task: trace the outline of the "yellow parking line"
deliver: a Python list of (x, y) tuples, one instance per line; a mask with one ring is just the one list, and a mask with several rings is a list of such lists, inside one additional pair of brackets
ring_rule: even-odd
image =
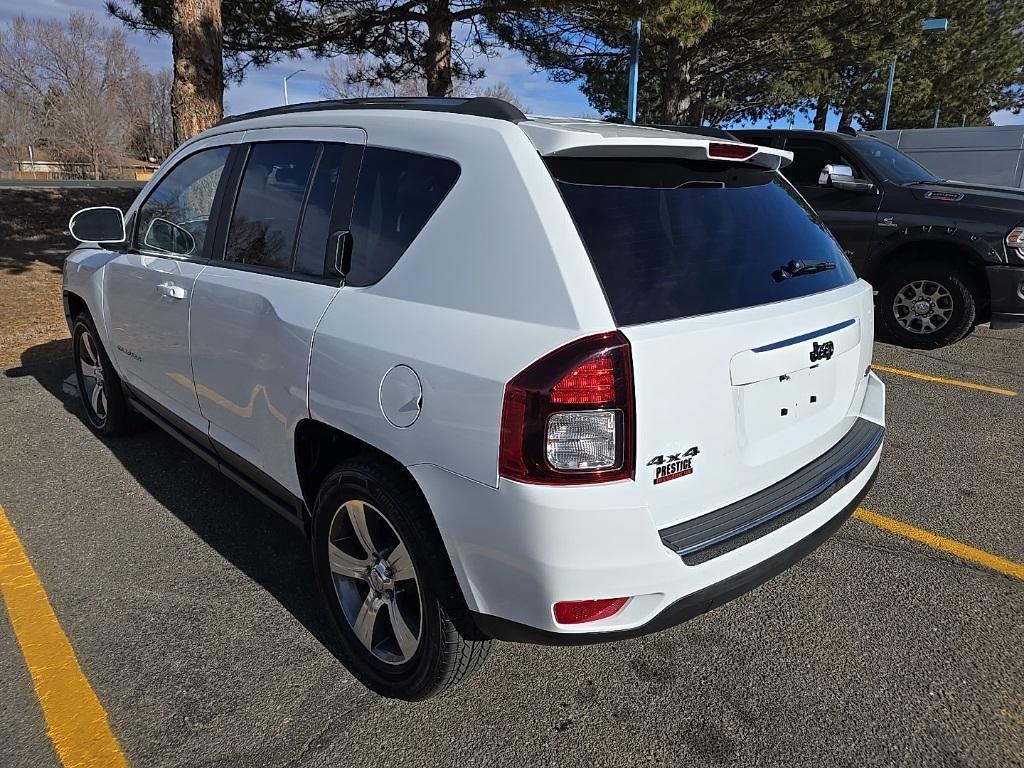
[(859, 507), (853, 515), (858, 519), (887, 531), (919, 542), (933, 548), (969, 561), (1014, 578), (1024, 581), (1024, 565), (950, 539), (937, 535), (925, 530)]
[(71, 644), (61, 627), (40, 581), (2, 506), (0, 506), (0, 590), (45, 718), (48, 733), (64, 768), (121, 768), (127, 766), (125, 757), (109, 726), (107, 715), (80, 667)]
[(871, 367), (875, 370), (931, 382), (954, 386), (1013, 397), (1017, 395), (1016, 391), (959, 380), (933, 376), (915, 372), (872, 363)]

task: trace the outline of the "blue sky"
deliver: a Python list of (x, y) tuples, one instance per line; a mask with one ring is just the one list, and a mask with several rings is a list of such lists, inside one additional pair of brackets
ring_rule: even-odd
[[(576, 86), (551, 82), (543, 73), (535, 73), (520, 55), (510, 52), (504, 52), (499, 56), (477, 62), (487, 73), (482, 86), (505, 81), (533, 113), (575, 116), (594, 115), (593, 111)], [(289, 79), (289, 97), (292, 102), (322, 99), (323, 78), (328, 63), (308, 58), (285, 61), (250, 73), (242, 84), (229, 87), (226, 96), (226, 111), (233, 114), (283, 104), (282, 78), (299, 68), (307, 70)], [(75, 11), (85, 12), (112, 26), (120, 24), (106, 15), (103, 0), (34, 0), (28, 12), (24, 0), (0, 0), (0, 24), (18, 15), (63, 19)], [(165, 37), (157, 39), (131, 32), (130, 39), (146, 65), (153, 69), (171, 68), (170, 41)], [(992, 117), (997, 124), (1024, 123), (1024, 115), (1013, 116), (1007, 113), (997, 113)], [(810, 127), (807, 120), (798, 117), (794, 127)], [(828, 128), (834, 129), (839, 117), (832, 115)], [(788, 123), (779, 123), (776, 127), (785, 127)]]

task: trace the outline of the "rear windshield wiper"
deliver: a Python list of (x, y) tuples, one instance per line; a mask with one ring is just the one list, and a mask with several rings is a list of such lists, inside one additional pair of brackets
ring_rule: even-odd
[(811, 274), (836, 269), (835, 263), (827, 261), (815, 262), (805, 262), (798, 260), (793, 260), (788, 263), (771, 274), (777, 282), (793, 277), (806, 274)]

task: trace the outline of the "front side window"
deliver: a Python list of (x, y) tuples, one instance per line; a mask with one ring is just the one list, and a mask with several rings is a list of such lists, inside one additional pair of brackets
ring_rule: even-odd
[(244, 170), (228, 233), (225, 260), (290, 272), (298, 227), (307, 188), (320, 147), (316, 142), (280, 142), (253, 145)]
[(392, 268), (419, 233), (452, 188), (460, 174), (460, 167), (451, 160), (395, 150), (371, 147), (365, 151), (358, 179), (351, 222), (352, 244), (352, 261), (347, 283), (354, 286), (366, 286), (377, 282)]
[(145, 252), (195, 258), (202, 257), (209, 226), (209, 220), (219, 182), (230, 151), (230, 147), (217, 147), (196, 152), (175, 166), (159, 183), (139, 209), (135, 248)]
[(858, 149), (866, 154), (873, 162), (874, 167), (882, 173), (886, 179), (897, 184), (903, 184), (939, 181), (937, 177), (903, 152), (880, 140), (863, 136), (856, 139)]
[(662, 321), (744, 308), (797, 298), (855, 282), (856, 278), (844, 254), (816, 215), (776, 172), (744, 164), (661, 158), (552, 158), (547, 161), (600, 280), (616, 322), (625, 325)]

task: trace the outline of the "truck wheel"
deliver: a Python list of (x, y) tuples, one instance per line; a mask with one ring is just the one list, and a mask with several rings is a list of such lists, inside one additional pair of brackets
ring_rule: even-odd
[(424, 501), (398, 473), (374, 461), (356, 460), (340, 465), (327, 476), (320, 489), (314, 511), (312, 545), (317, 580), (343, 651), (341, 661), (360, 682), (383, 696), (413, 701), (427, 699), (466, 679), (485, 661), (493, 641), (475, 641), (464, 637), (449, 616), (439, 595), (457, 586), (437, 531), (425, 523), (431, 514)]
[(905, 347), (932, 349), (950, 344), (964, 337), (972, 328), (976, 320), (977, 304), (970, 277), (962, 270), (951, 264), (921, 261), (898, 268), (881, 282), (877, 299), (878, 326), (885, 340)]
[(86, 413), (89, 426), (97, 433), (106, 436), (116, 436), (126, 434), (136, 430), (139, 419), (126, 401), (120, 379), (102, 345), (96, 328), (89, 314), (83, 311), (75, 319), (73, 328), (72, 345), (77, 383)]

